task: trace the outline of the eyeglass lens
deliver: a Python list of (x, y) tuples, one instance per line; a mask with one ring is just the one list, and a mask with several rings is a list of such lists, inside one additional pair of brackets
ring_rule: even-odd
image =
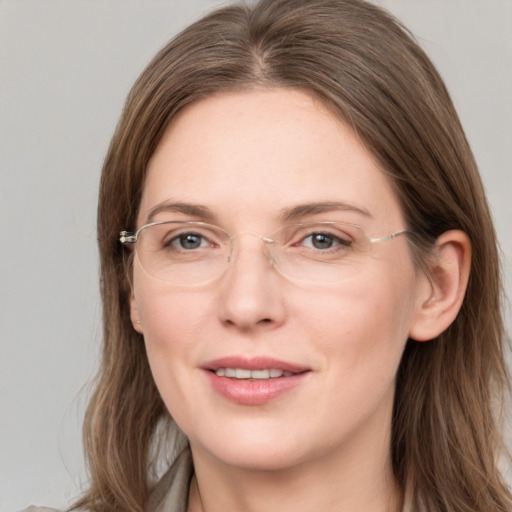
[(219, 278), (227, 269), (239, 250), (244, 250), (243, 236), (248, 235), (259, 237), (267, 248), (261, 254), (275, 270), (287, 278), (297, 281), (313, 282), (318, 284), (336, 282), (348, 278), (356, 271), (370, 251), (371, 241), (362, 229), (352, 224), (332, 222), (309, 223), (288, 225), (281, 228), (268, 238), (257, 234), (244, 232), (233, 235), (219, 227), (199, 222), (178, 222), (171, 221), (146, 225), (137, 232), (137, 255), (142, 266), (146, 273), (155, 278), (172, 284), (181, 285), (204, 283)]

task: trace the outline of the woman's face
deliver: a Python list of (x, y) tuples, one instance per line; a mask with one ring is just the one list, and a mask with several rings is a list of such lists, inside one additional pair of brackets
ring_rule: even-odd
[[(372, 245), (371, 254), (349, 263), (358, 270), (333, 283), (321, 279), (304, 282), (283, 277), (267, 260), (264, 241), (250, 233), (271, 236), (280, 226), (293, 222), (342, 221), (358, 225), (372, 237), (382, 237), (405, 228), (399, 205), (387, 179), (351, 130), (306, 93), (286, 89), (268, 89), (249, 92), (220, 94), (190, 105), (171, 123), (150, 162), (138, 219), (138, 228), (151, 220), (208, 221), (235, 235), (236, 252), (223, 274), (206, 284), (177, 287), (149, 277), (135, 258), (131, 304), (134, 327), (143, 334), (154, 379), (169, 412), (189, 438), (195, 457), (206, 456), (226, 464), (245, 468), (278, 469), (328, 457), (345, 457), (366, 451), (369, 456), (389, 447), (389, 433), (396, 371), (408, 336), (429, 283), (413, 266), (405, 235)], [(248, 378), (247, 370), (263, 370)], [(227, 367), (234, 377), (221, 376)]]

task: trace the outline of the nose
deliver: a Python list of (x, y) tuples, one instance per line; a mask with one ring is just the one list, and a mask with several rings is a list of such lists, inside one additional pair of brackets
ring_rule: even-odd
[(253, 329), (272, 328), (282, 324), (286, 314), (283, 298), (283, 284), (282, 279), (272, 266), (261, 236), (245, 237), (244, 241), (238, 240), (237, 246), (231, 257), (230, 265), (219, 284), (220, 288), (220, 306), (219, 313), (221, 322), (227, 325), (235, 327), (241, 331), (249, 331)]

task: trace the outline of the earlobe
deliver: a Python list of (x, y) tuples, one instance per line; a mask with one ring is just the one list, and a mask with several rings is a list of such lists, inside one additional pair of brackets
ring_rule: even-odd
[(410, 338), (420, 341), (427, 341), (436, 337), (449, 327), (456, 317), (462, 305), (469, 277), (471, 262), (471, 244), (468, 236), (461, 230), (452, 230), (444, 233), (437, 239), (432, 260), (429, 264), (429, 271), (428, 280), (430, 285), (423, 288), (423, 295), (418, 298), (418, 309), (409, 333)]
[(136, 332), (142, 334), (143, 330), (142, 329), (142, 325), (139, 312), (134, 294), (132, 289), (129, 296), (130, 312), (130, 316), (132, 325)]

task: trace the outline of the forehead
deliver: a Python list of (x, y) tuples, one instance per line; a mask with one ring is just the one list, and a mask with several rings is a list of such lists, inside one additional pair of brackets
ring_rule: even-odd
[(219, 94), (192, 104), (177, 115), (167, 129), (149, 163), (140, 212), (142, 223), (149, 210), (166, 201), (204, 205), (220, 216), (275, 216), (285, 208), (291, 208), (298, 204), (330, 202), (344, 202), (370, 211), (372, 216), (385, 218), (390, 221), (401, 213), (387, 178), (377, 166), (372, 156), (358, 139), (354, 132), (320, 103), (302, 91), (286, 89), (264, 89), (255, 91)]

